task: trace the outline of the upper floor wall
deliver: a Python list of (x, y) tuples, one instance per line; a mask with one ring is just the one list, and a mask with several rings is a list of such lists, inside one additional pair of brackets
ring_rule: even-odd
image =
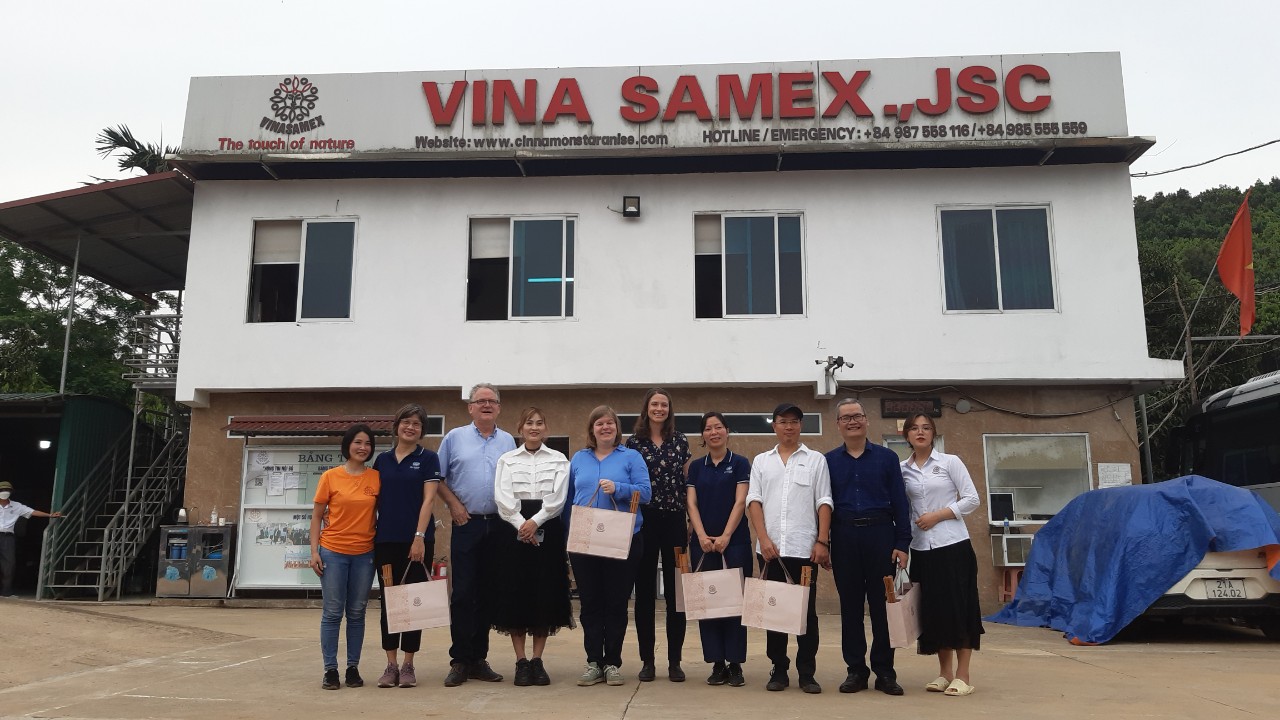
[[(838, 354), (855, 365), (838, 376), (845, 383), (1020, 382), (1057, 383), (1166, 380), (1181, 377), (1178, 363), (1148, 358), (1127, 165), (529, 178), (199, 182), (192, 228), (178, 400), (203, 405), (208, 391), (383, 387), (465, 387), (482, 380), (508, 386), (821, 383), (823, 375), (815, 360)], [(263, 291), (281, 292), (268, 276), (293, 262), (296, 295), (278, 299), (263, 321)], [(640, 218), (622, 217), (623, 196), (640, 198)]]

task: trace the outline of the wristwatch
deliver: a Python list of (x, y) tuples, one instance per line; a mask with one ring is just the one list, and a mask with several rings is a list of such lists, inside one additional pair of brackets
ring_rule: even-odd
[(425, 539), (425, 532), (415, 532), (414, 535), (416, 537)]

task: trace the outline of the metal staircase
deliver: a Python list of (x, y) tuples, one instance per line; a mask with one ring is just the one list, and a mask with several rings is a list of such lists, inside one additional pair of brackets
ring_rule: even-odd
[(82, 485), (62, 506), (63, 517), (46, 528), (42, 551), (38, 597), (61, 599), (95, 596), (98, 601), (120, 596), (126, 574), (163, 519), (170, 514), (180, 496), (187, 454), (187, 433), (179, 431), (172, 434), (146, 468), (131, 478), (127, 470), (132, 432), (123, 434)]
[[(93, 597), (100, 601), (121, 596), (128, 572), (164, 520), (170, 517), (181, 499), (187, 459), (189, 416), (171, 400), (176, 383), (180, 314), (152, 314), (135, 317), (129, 342), (135, 351), (122, 360), (129, 370), (122, 376), (132, 382), (135, 390), (135, 411), (133, 423), (59, 507), (63, 517), (47, 526), (43, 540), (37, 597), (59, 599)], [(160, 403), (165, 410), (154, 409)]]

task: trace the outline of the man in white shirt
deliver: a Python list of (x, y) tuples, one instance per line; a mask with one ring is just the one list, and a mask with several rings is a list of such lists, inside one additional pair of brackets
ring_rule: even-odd
[(13, 487), (9, 481), (0, 481), (0, 596), (11, 597), (16, 569), (16, 544), (15, 527), (18, 519), (34, 517), (51, 518), (61, 517), (61, 512), (47, 513), (33, 509), (10, 499)]
[[(807, 633), (797, 638), (796, 665), (801, 689), (808, 694), (819, 694), (822, 689), (815, 679), (819, 631), (816, 609), (816, 572), (819, 567), (829, 567), (829, 542), (832, 505), (829, 474), (824, 456), (799, 442), (803, 412), (794, 404), (784, 403), (774, 409), (772, 422), (778, 442), (774, 449), (757, 455), (752, 465), (747, 497), (748, 515), (757, 536), (757, 558), (768, 580), (785, 580), (783, 569), (798, 581), (807, 566), (813, 575), (809, 595)], [(767, 656), (774, 665), (766, 690), (781, 691), (789, 685), (786, 634), (769, 631), (767, 635)]]

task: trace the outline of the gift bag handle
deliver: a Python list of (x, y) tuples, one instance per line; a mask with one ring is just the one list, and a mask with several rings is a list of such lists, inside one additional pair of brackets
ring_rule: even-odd
[[(431, 572), (424, 561), (416, 561), (416, 564), (418, 564), (422, 566), (425, 572), (428, 582), (432, 580)], [(406, 567), (404, 572), (400, 580), (399, 585), (404, 585), (409, 571), (415, 562), (410, 562)]]
[[(638, 494), (632, 491), (630, 505), (627, 511), (633, 514), (637, 512), (639, 498)], [(598, 483), (587, 505), (579, 507), (595, 507), (596, 499), (600, 491), (600, 487)], [(612, 492), (608, 494), (613, 506), (613, 510), (619, 511), (618, 505), (616, 497)]]
[(713, 554), (721, 555), (722, 569), (728, 569), (727, 562), (722, 552), (718, 551), (709, 551), (702, 554), (697, 565), (692, 572), (696, 573), (700, 571), (703, 563), (708, 555)]
[(764, 579), (764, 573), (765, 569), (770, 562), (777, 562), (782, 569), (787, 583), (793, 585), (797, 584), (790, 575), (786, 567), (785, 563), (782, 562), (780, 557), (774, 560), (766, 561), (760, 568), (756, 577), (758, 579)]

